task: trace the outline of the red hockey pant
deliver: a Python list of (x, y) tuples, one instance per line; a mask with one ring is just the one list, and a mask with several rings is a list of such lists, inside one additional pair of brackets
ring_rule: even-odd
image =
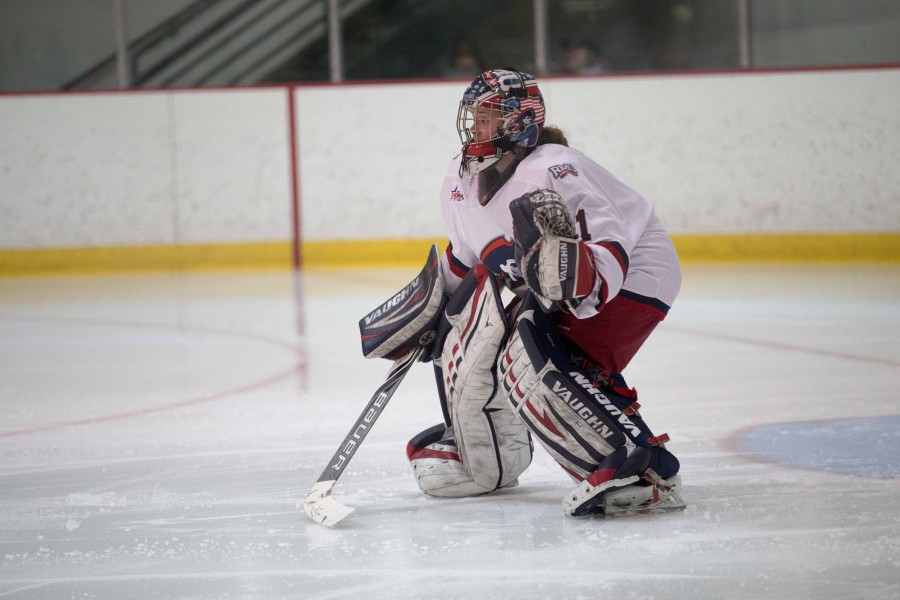
[(666, 317), (663, 312), (652, 306), (616, 295), (597, 315), (587, 319), (578, 319), (566, 313), (559, 313), (556, 322), (560, 334), (575, 344), (593, 361), (610, 372), (620, 373), (628, 364), (655, 328)]

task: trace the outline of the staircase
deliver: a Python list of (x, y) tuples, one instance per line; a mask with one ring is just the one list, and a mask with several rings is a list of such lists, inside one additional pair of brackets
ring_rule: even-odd
[[(197, 0), (147, 33), (128, 44), (133, 87), (227, 86), (260, 82), (265, 75), (309, 46), (326, 38), (326, 4), (321, 0)], [(117, 86), (116, 55), (112, 54), (83, 74), (64, 84), (63, 89), (113, 88)], [(346, 19), (364, 6), (369, 0), (353, 0), (341, 2), (341, 16)]]
[[(127, 45), (132, 87), (158, 88), (244, 85), (264, 82), (327, 81), (329, 76), (326, 0), (197, 0)], [(510, 16), (503, 3), (478, 4), (477, 11), (464, 3), (444, 0), (434, 2), (361, 0), (339, 0), (344, 53), (343, 68), (345, 79), (393, 79), (415, 77), (440, 77), (448, 59), (448, 48), (462, 35), (485, 41), (484, 48), (496, 47), (497, 54), (504, 55), (523, 45), (503, 38)], [(114, 53), (63, 86), (63, 90), (117, 88), (117, 57)], [(530, 5), (522, 3), (522, 10), (530, 11)], [(525, 59), (515, 59), (516, 64), (525, 64)]]

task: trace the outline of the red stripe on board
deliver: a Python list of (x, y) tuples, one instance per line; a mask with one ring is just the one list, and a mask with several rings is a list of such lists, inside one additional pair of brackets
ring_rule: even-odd
[(301, 230), (300, 223), (301, 216), (299, 186), (299, 156), (297, 148), (297, 126), (295, 110), (295, 87), (288, 87), (288, 127), (290, 168), (292, 213), (292, 261), (294, 270), (298, 270), (302, 267), (300, 248), (300, 234)]

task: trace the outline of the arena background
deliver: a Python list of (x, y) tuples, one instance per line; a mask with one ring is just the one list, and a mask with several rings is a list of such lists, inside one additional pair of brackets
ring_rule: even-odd
[[(227, 268), (274, 268), (417, 263), (432, 241), (444, 242), (438, 197), (442, 175), (459, 146), (454, 126), (457, 102), (467, 82), (453, 81), (400, 81), (243, 88), (24, 94), (0, 95), (0, 157), (0, 274)], [(572, 145), (593, 157), (652, 201), (684, 260), (900, 261), (900, 118), (900, 68), (866, 68), (541, 78), (550, 122), (564, 128)]]

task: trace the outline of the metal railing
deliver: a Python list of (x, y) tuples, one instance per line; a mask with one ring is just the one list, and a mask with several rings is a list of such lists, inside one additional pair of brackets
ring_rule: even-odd
[[(345, 2), (338, 17), (337, 2), (326, 3), (321, 0), (198, 0), (125, 46), (121, 44), (118, 51), (63, 85), (63, 90), (111, 87), (160, 87), (214, 85), (232, 85), (256, 82), (268, 72), (312, 44), (323, 41), (336, 26), (340, 37), (339, 20), (336, 24), (333, 19), (348, 18), (371, 0)], [(117, 38), (124, 38), (124, 19), (117, 17)], [(339, 79), (342, 67), (338, 62), (336, 72)], [(332, 10), (335, 14), (330, 22), (328, 16)]]

